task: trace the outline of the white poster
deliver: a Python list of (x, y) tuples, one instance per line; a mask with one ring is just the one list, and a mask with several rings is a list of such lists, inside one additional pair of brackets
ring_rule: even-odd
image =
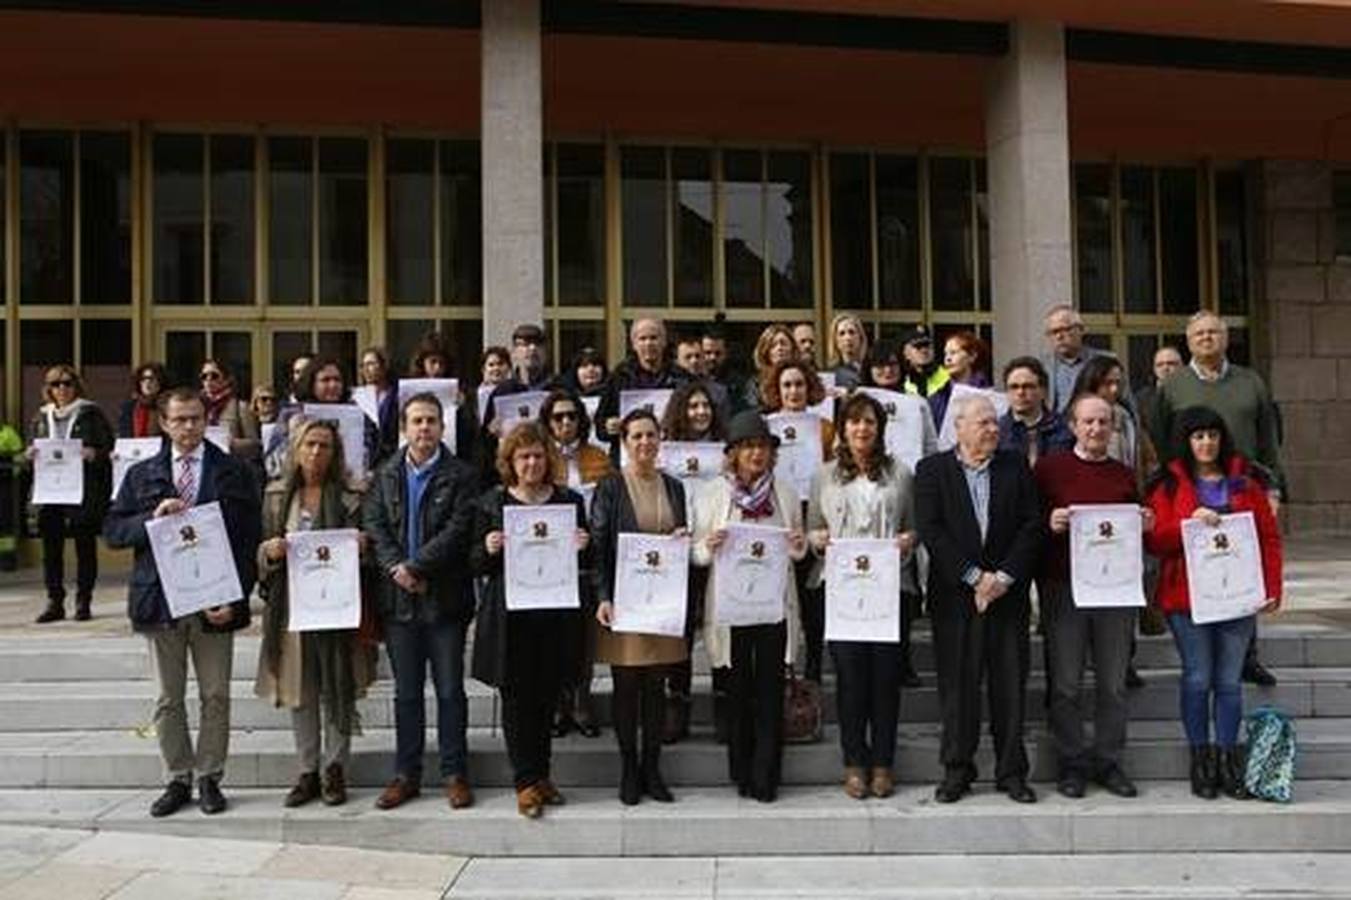
[(1189, 518), (1182, 521), (1182, 539), (1193, 623), (1200, 625), (1240, 618), (1256, 613), (1267, 601), (1258, 535), (1253, 513), (1245, 512), (1222, 516), (1219, 526), (1209, 526), (1197, 519)]
[(303, 415), (313, 419), (333, 422), (337, 424), (343, 446), (344, 462), (351, 477), (362, 478), (367, 474), (368, 466), (365, 442), (366, 415), (356, 404), (335, 404), (305, 403), (302, 408)]
[(181, 514), (148, 519), (145, 526), (159, 578), (172, 617), (178, 618), (213, 607), (228, 604), (242, 599), (243, 595), (219, 502), (214, 502), (189, 508)]
[(1142, 515), (1138, 506), (1125, 503), (1069, 506), (1069, 537), (1071, 586), (1074, 604), (1078, 608), (1144, 607)]
[(260, 423), (260, 433), (261, 445), (265, 455), (271, 446), (280, 423), (274, 422), (270, 423)]
[(714, 598), (715, 624), (721, 626), (743, 626), (778, 623), (785, 619), (785, 601), (791, 569), (787, 528), (729, 523), (726, 527), (727, 535), (714, 558), (712, 580), (717, 585)]
[(669, 441), (661, 443), (657, 465), (668, 474), (686, 482), (687, 494), (692, 486), (689, 482), (712, 480), (721, 474), (725, 453), (724, 445), (719, 442), (692, 442)]
[(34, 458), (34, 477), (31, 502), (36, 505), (81, 505), (83, 498), (84, 486), (83, 445), (80, 439), (63, 439), (41, 438), (33, 440)]
[(956, 445), (955, 421), (957, 402), (963, 396), (982, 396), (989, 400), (994, 407), (996, 417), (1002, 417), (1008, 410), (1008, 398), (1002, 391), (972, 387), (967, 385), (950, 382), (951, 392), (943, 421), (940, 425), (938, 439), (938, 450), (945, 451)]
[(379, 427), (379, 401), (378, 390), (375, 385), (362, 385), (351, 388), (352, 401), (375, 426)]
[(643, 390), (620, 390), (619, 407), (619, 415), (621, 419), (634, 409), (649, 408), (660, 423), (664, 415), (665, 410), (673, 393), (672, 389), (645, 389)]
[(562, 504), (543, 505), (508, 505), (504, 507), (505, 561), (504, 571), (506, 607), (511, 611), (546, 609), (575, 609), (580, 607), (576, 537), (577, 523), (575, 506)]
[(404, 403), (411, 397), (420, 393), (430, 393), (437, 397), (443, 406), (443, 418), (451, 419), (455, 408), (460, 404), (460, 394), (458, 378), (403, 378), (398, 383), (398, 409), (402, 410)]
[(492, 393), (498, 385), (484, 383), (478, 386), (476, 390), (478, 420), (480, 427), (484, 425)]
[(205, 438), (224, 452), (231, 453), (231, 438), (229, 426), (225, 425), (208, 425), (205, 429)]
[(127, 473), (132, 466), (159, 453), (163, 445), (163, 439), (159, 437), (146, 437), (142, 438), (117, 438), (110, 455), (112, 467), (112, 497), (115, 498)]
[(532, 422), (538, 419), (540, 409), (549, 393), (541, 391), (529, 391), (504, 396), (500, 394), (494, 398), (495, 420), (499, 426), (500, 437), (505, 437), (521, 422)]
[(824, 571), (825, 593), (825, 640), (830, 641), (899, 643), (901, 624), (901, 585), (900, 550), (894, 539), (833, 539), (826, 548)]
[(836, 400), (841, 393), (836, 386), (836, 376), (834, 372), (820, 372), (818, 377), (825, 391), (825, 398), (819, 403), (809, 408), (811, 412), (828, 421), (834, 421)]
[(776, 479), (794, 487), (800, 499), (804, 501), (808, 500), (813, 474), (823, 465), (823, 453), (820, 418), (812, 412), (795, 413), (781, 412), (766, 416), (765, 421), (770, 432), (780, 438), (775, 473)]
[(648, 534), (622, 533), (618, 536), (614, 596), (614, 619), (611, 627), (614, 632), (680, 637), (685, 633), (690, 542), (688, 537), (665, 536)]
[(906, 464), (912, 472), (925, 454), (924, 446), (926, 417), (932, 417), (927, 401), (922, 397), (879, 388), (861, 387), (859, 391), (872, 397), (880, 403), (887, 415), (884, 440), (889, 453)]
[(361, 611), (358, 532), (355, 528), (293, 532), (287, 536), (288, 630), (294, 632), (353, 629), (359, 628)]
[(604, 423), (598, 419), (599, 406), (602, 399), (600, 396), (589, 396), (581, 398), (591, 424), (589, 439), (590, 444), (608, 453), (609, 444), (604, 435)]

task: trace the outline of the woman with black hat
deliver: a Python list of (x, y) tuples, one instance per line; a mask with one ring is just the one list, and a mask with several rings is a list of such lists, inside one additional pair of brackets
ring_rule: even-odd
[(778, 442), (757, 413), (747, 410), (734, 416), (728, 426), (724, 478), (709, 483), (694, 502), (693, 563), (709, 567), (726, 537), (728, 524), (739, 523), (785, 528), (788, 532), (791, 558), (783, 601), (784, 619), (774, 624), (729, 627), (717, 625), (718, 567), (712, 566), (703, 631), (712, 666), (732, 666), (729, 681), (729, 769), (740, 794), (768, 803), (776, 798), (780, 775), (784, 667), (795, 659), (800, 632), (797, 595), (790, 565), (805, 556), (806, 546), (800, 502), (793, 487), (776, 483), (774, 476)]

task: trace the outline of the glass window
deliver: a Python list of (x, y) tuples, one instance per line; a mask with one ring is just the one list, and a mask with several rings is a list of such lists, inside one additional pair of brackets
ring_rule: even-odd
[(880, 155), (875, 158), (877, 199), (877, 243), (879, 286), (879, 306), (884, 309), (920, 309), (922, 305), (920, 281), (920, 218), (918, 183), (919, 179), (918, 164), (915, 157)]
[(478, 141), (446, 141), (441, 143), (441, 228), (444, 302), (453, 305), (478, 306), (482, 304), (482, 218), (481, 199), (482, 185), (480, 147)]
[(710, 151), (702, 149), (676, 148), (671, 151), (671, 165), (676, 201), (673, 236), (674, 276), (674, 305), (679, 306), (710, 306), (714, 301), (713, 278), (714, 254), (714, 192)]
[(1129, 313), (1155, 313), (1157, 309), (1154, 196), (1153, 185), (1153, 170), (1143, 166), (1123, 166), (1120, 170), (1120, 208), (1123, 256), (1124, 310)]
[(1078, 306), (1081, 311), (1110, 313), (1115, 310), (1114, 245), (1112, 223), (1112, 167), (1108, 164), (1083, 163), (1074, 165), (1075, 258)]
[(1153, 356), (1159, 345), (1156, 335), (1129, 335), (1127, 342), (1127, 355), (1128, 381), (1133, 391), (1137, 392), (1153, 384)]
[(441, 321), (440, 330), (451, 354), (451, 371), (464, 382), (477, 381), (479, 377), (478, 366), (478, 358), (483, 348), (483, 328), (481, 319), (455, 319)]
[(814, 250), (813, 245), (812, 169), (810, 155), (805, 152), (769, 152), (766, 162), (765, 208), (766, 250), (770, 266), (770, 303), (777, 308), (796, 308), (811, 307), (814, 300), (813, 265)]
[(992, 294), (991, 285), (992, 279), (991, 270), (989, 194), (986, 162), (982, 159), (976, 159), (973, 164), (975, 179), (974, 207), (976, 219), (977, 257), (979, 275), (978, 280), (978, 310), (987, 311), (991, 310)]
[(93, 304), (127, 304), (131, 298), (131, 185), (129, 136), (124, 133), (86, 132), (80, 136), (81, 302)]
[(312, 334), (308, 331), (274, 331), (271, 336), (272, 354), (272, 383), (283, 399), (289, 395), (291, 382), (291, 363), (296, 357), (312, 354), (315, 348)]
[(631, 305), (667, 306), (667, 256), (669, 215), (667, 201), (666, 152), (663, 148), (645, 147), (626, 147), (621, 149), (622, 242), (623, 250), (624, 302)]
[(1198, 179), (1196, 168), (1169, 167), (1159, 169), (1158, 181), (1161, 269), (1163, 296), (1163, 312), (1173, 314), (1189, 314), (1200, 307), (1200, 295), (1197, 190)]
[(19, 335), (21, 360), (21, 416), (25, 427), (42, 404), (46, 402), (44, 391), (44, 376), (46, 368), (58, 364), (71, 364), (75, 363), (74, 334), (74, 323), (69, 320), (36, 320), (21, 322)]
[(358, 343), (358, 331), (348, 329), (340, 330), (320, 330), (317, 335), (316, 349), (319, 357), (333, 357), (340, 362), (346, 383), (350, 385), (354, 384), (355, 366), (357, 361)]
[(930, 194), (931, 267), (933, 308), (937, 310), (964, 310), (975, 308), (974, 269), (972, 254), (971, 164), (968, 159), (932, 158), (929, 168)]
[(236, 380), (236, 395), (247, 403), (253, 387), (252, 334), (246, 331), (216, 331), (211, 334), (211, 356), (229, 368)]
[(604, 352), (606, 344), (606, 323), (602, 320), (560, 320), (558, 324), (558, 333), (557, 350), (555, 363), (559, 371), (565, 371), (570, 368), (572, 361), (580, 350), (587, 347), (595, 348)]
[(313, 296), (312, 276), (313, 176), (312, 142), (308, 138), (275, 137), (268, 140), (269, 169), (269, 300), (275, 304), (310, 304)]
[(872, 272), (871, 261), (869, 156), (861, 153), (832, 153), (829, 160), (830, 204), (831, 287), (834, 306), (839, 309), (868, 309), (873, 307)]
[(127, 394), (129, 373), (133, 364), (131, 356), (132, 325), (129, 319), (85, 319), (79, 323), (81, 356), (79, 368), (88, 399), (95, 401), (109, 414), (115, 412)]
[(765, 303), (764, 272), (765, 230), (765, 213), (763, 179), (763, 157), (759, 151), (730, 150), (723, 153), (723, 233), (726, 303), (730, 307), (763, 307)]
[(33, 131), (20, 134), (20, 301), (27, 303), (69, 303), (74, 301), (74, 139), (71, 133)]
[(391, 371), (401, 375), (409, 373), (412, 356), (423, 335), (435, 328), (434, 323), (423, 319), (389, 319), (386, 324), (386, 345)]
[(598, 305), (604, 303), (605, 235), (604, 168), (604, 148), (596, 145), (561, 144), (557, 146), (556, 200), (557, 206), (557, 299), (561, 305)]
[(1247, 215), (1245, 178), (1241, 171), (1219, 171), (1214, 176), (1216, 227), (1217, 286), (1220, 311), (1226, 315), (1247, 315), (1249, 311)]
[(322, 138), (318, 140), (319, 170), (319, 241), (320, 303), (327, 305), (366, 304), (368, 296), (368, 239), (367, 142), (360, 138)]
[(209, 138), (211, 191), (210, 254), (211, 302), (217, 304), (252, 304), (254, 300), (255, 238), (255, 142), (253, 137), (245, 135), (214, 135)]
[(203, 330), (170, 330), (165, 333), (165, 364), (170, 384), (194, 387), (200, 384), (199, 371), (201, 362), (207, 357), (207, 332)]
[(1351, 169), (1333, 172), (1334, 205), (1335, 213), (1335, 255), (1338, 261), (1351, 260)]
[(436, 144), (429, 140), (398, 139), (386, 143), (386, 222), (387, 296), (391, 304), (430, 304), (434, 302), (434, 222), (435, 208), (434, 175)]
[(155, 134), (153, 141), (153, 265), (154, 303), (200, 303), (204, 300), (203, 205), (204, 148), (201, 136), (185, 134)]

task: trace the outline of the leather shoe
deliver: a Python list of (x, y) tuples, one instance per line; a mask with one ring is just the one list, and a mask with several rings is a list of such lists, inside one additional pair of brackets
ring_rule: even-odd
[(543, 808), (547, 802), (544, 794), (537, 782), (517, 789), (518, 813), (527, 818), (539, 818), (543, 812)]
[(1013, 801), (1026, 804), (1035, 803), (1037, 799), (1035, 792), (1023, 779), (1012, 780), (1001, 786), (1001, 790)]
[(922, 687), (923, 683), (921, 678), (913, 666), (906, 665), (901, 673), (900, 684), (902, 688), (913, 689)]
[(51, 600), (46, 607), (35, 619), (35, 624), (45, 624), (53, 622), (60, 621), (65, 619), (65, 612), (63, 602)]
[(871, 771), (870, 790), (873, 796), (880, 798), (886, 798), (891, 796), (894, 790), (894, 776), (892, 770), (888, 767), (873, 767)]
[(964, 779), (947, 778), (935, 788), (934, 799), (940, 803), (955, 803), (971, 791), (971, 783)]
[(577, 724), (571, 715), (566, 713), (555, 716), (551, 729), (551, 736), (556, 739), (560, 739), (567, 736), (576, 726)]
[(219, 787), (218, 778), (210, 777), (199, 778), (198, 793), (198, 805), (203, 814), (212, 815), (224, 812), (228, 804)]
[(445, 793), (451, 809), (463, 809), (472, 806), (474, 802), (474, 796), (466, 778), (461, 775), (453, 775), (445, 780)]
[(565, 797), (553, 782), (549, 779), (544, 779), (536, 784), (543, 797), (546, 805), (555, 806), (565, 805), (566, 801)]
[(284, 798), (283, 805), (287, 808), (294, 808), (302, 806), (319, 797), (321, 793), (321, 788), (318, 773), (314, 772), (305, 772), (300, 775), (297, 781)]
[(1138, 796), (1138, 791), (1135, 785), (1118, 766), (1112, 766), (1099, 772), (1095, 778), (1096, 782), (1113, 795), (1124, 798), (1132, 798)]
[(847, 796), (856, 800), (862, 800), (867, 798), (869, 790), (861, 767), (845, 767), (843, 786), (844, 791)]
[(397, 775), (384, 789), (375, 802), (376, 807), (383, 810), (391, 810), (420, 795), (420, 786), (418, 782), (405, 775)]
[(1275, 676), (1259, 662), (1253, 661), (1249, 664), (1245, 664), (1242, 670), (1242, 681), (1262, 687), (1270, 688), (1276, 686), (1277, 680)]
[(160, 818), (173, 814), (191, 801), (192, 791), (190, 783), (178, 780), (173, 780), (167, 784), (163, 793), (151, 804), (150, 813), (152, 817)]
[(348, 799), (344, 771), (341, 765), (333, 763), (324, 772), (321, 794), (321, 798), (324, 804), (330, 806), (336, 806), (344, 804)]
[(1063, 772), (1057, 782), (1057, 791), (1062, 795), (1071, 799), (1078, 799), (1084, 797), (1086, 790), (1086, 781), (1082, 773), (1077, 770), (1068, 770)]
[(1135, 667), (1131, 665), (1126, 670), (1124, 682), (1125, 687), (1129, 689), (1134, 690), (1142, 688), (1146, 683)]

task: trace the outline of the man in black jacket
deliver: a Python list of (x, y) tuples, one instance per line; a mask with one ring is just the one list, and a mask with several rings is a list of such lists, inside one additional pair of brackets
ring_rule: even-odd
[(363, 525), (380, 572), (378, 602), (395, 683), (396, 773), (376, 802), (380, 809), (393, 809), (420, 793), (425, 733), (424, 685), (429, 665), (437, 698), (437, 728), (441, 776), (449, 805), (458, 810), (474, 803), (467, 772), (467, 701), (463, 685), (465, 634), (474, 612), (472, 585), (465, 562), (479, 482), (473, 467), (453, 457), (442, 444), (444, 425), (442, 405), (432, 393), (420, 393), (408, 398), (400, 412), (400, 423), (407, 446), (377, 470), (363, 505)]
[(980, 734), (982, 678), (987, 674), (996, 763), (995, 778), (998, 788), (1016, 802), (1035, 802), (1036, 796), (1026, 782), (1029, 766), (1022, 734), (1029, 655), (1029, 584), (1043, 532), (1037, 488), (1022, 454), (997, 450), (999, 431), (995, 410), (985, 397), (964, 397), (953, 401), (958, 444), (953, 450), (922, 459), (917, 468), (915, 488), (918, 531), (931, 556), (928, 585), (942, 716), (941, 760), (946, 773), (934, 796), (941, 803), (955, 802), (968, 792), (977, 774), (973, 760)]
[[(634, 321), (630, 329), (630, 356), (616, 366), (611, 375), (609, 387), (599, 405), (596, 417), (597, 435), (612, 443), (612, 458), (617, 462), (619, 458), (619, 426), (622, 415), (621, 404), (623, 391), (630, 390), (674, 389), (691, 380), (690, 376), (672, 364), (667, 353), (667, 334), (664, 321), (653, 318), (642, 318)], [(658, 419), (662, 411), (657, 410)]]
[[(204, 404), (193, 390), (181, 388), (166, 393), (160, 400), (161, 429), (169, 438), (158, 454), (130, 468), (105, 521), (104, 535), (109, 547), (134, 549), (134, 566), (129, 589), (129, 615), (133, 628), (148, 637), (160, 692), (154, 717), (162, 759), (169, 778), (165, 791), (151, 806), (151, 816), (160, 817), (174, 813), (191, 800), (194, 770), (198, 775), (199, 806), (207, 815), (223, 811), (227, 805), (219, 787), (228, 751), (233, 632), (249, 625), (248, 598), (256, 580), (256, 554), (261, 528), (260, 494), (250, 465), (204, 441), (206, 424)], [(220, 504), (242, 593), (236, 602), (177, 619), (172, 618), (157, 571), (145, 523), (211, 502)], [(189, 653), (196, 673), (201, 703), (199, 738), (194, 755), (184, 701)]]

